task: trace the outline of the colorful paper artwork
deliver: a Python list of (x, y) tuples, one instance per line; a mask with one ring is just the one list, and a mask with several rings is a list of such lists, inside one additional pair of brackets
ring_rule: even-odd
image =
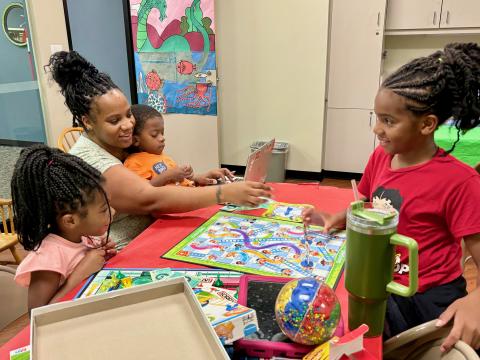
[(130, 10), (137, 86), (138, 102), (150, 105), (162, 113), (178, 113), (212, 115), (217, 115), (217, 82), (215, 45), (214, 0), (130, 0)]

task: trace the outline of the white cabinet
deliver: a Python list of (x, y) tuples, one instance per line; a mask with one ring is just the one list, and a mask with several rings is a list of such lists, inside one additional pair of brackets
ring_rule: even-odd
[(405, 30), (428, 29), (476, 28), (480, 28), (480, 0), (413, 0), (388, 0), (387, 7), (387, 11), (386, 30)]
[(440, 28), (467, 28), (480, 27), (480, 0), (443, 0)]
[(332, 12), (330, 30), (329, 75), (327, 106), (331, 108), (358, 108), (369, 109), (373, 107), (373, 100), (378, 89), (381, 65), (381, 55), (382, 51), (386, 0), (370, 0), (367, 5), (364, 1), (336, 0), (331, 2)]
[(375, 137), (372, 131), (376, 119), (373, 110), (353, 109), (327, 109), (326, 135), (325, 141), (326, 147), (324, 163), (327, 170), (336, 171), (362, 173), (375, 146)]
[[(388, 0), (387, 10), (386, 29), (391, 30), (425, 29), (435, 29), (439, 27), (441, 16), (442, 0)], [(453, 0), (454, 2), (459, 0)]]
[(374, 136), (372, 132), (375, 116), (373, 110), (375, 96), (378, 90), (382, 65), (382, 58), (386, 4), (386, 0), (371, 0), (367, 3), (362, 1), (340, 0), (333, 0), (331, 4), (330, 46), (329, 57), (327, 106), (324, 145), (324, 170), (333, 171), (362, 173), (370, 155), (374, 149)]

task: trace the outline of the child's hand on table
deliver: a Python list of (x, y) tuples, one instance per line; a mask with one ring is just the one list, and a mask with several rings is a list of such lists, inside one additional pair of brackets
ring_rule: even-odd
[(333, 215), (328, 213), (316, 210), (312, 207), (308, 207), (302, 211), (302, 215), (303, 221), (306, 226), (313, 225), (319, 225), (324, 227), (324, 232), (329, 232), (333, 228), (340, 229), (345, 226), (345, 214), (344, 212), (333, 214)]

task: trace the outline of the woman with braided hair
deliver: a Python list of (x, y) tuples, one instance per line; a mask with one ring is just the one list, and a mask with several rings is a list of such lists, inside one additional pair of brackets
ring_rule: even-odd
[[(448, 350), (459, 338), (476, 348), (480, 347), (480, 313), (477, 309), (480, 298), (480, 289), (476, 290), (466, 297), (466, 284), (460, 264), (462, 254), (461, 243), (462, 237), (476, 264), (480, 264), (480, 177), (474, 169), (460, 162), (449, 154), (453, 149), (442, 150), (434, 142), (434, 131), (450, 118), (456, 128), (458, 136), (480, 124), (480, 48), (476, 43), (464, 44), (451, 44), (429, 56), (416, 59), (403, 66), (385, 79), (378, 92), (375, 101), (376, 123), (373, 130), (378, 139), (379, 145), (371, 156), (357, 190), (377, 206), (395, 208), (399, 213), (398, 233), (415, 238), (419, 247), (419, 288), (417, 294), (409, 298), (391, 295), (387, 303), (386, 326), (385, 330), (386, 336), (392, 336), (420, 324), (437, 318), (448, 308), (437, 324), (442, 326), (455, 315), (455, 326), (441, 349)], [(326, 229), (344, 226), (346, 213), (328, 214), (309, 209), (304, 212), (304, 222), (324, 224)], [(408, 286), (408, 254), (404, 248), (397, 248), (394, 280)]]
[(85, 132), (71, 149), (70, 153), (78, 156), (101, 172), (106, 179), (105, 189), (110, 196), (112, 207), (119, 212), (112, 222), (111, 237), (117, 244), (117, 249), (122, 248), (150, 224), (152, 220), (149, 214), (184, 212), (209, 206), (217, 203), (228, 202), (244, 205), (256, 205), (266, 200), (261, 197), (270, 197), (270, 188), (264, 184), (253, 182), (242, 182), (206, 187), (189, 188), (179, 187), (155, 187), (122, 165), (127, 155), (126, 149), (132, 145), (135, 120), (131, 112), (130, 105), (122, 92), (112, 81), (109, 76), (99, 71), (90, 63), (75, 51), (67, 52), (62, 51), (52, 55), (48, 65), (54, 80), (58, 83), (65, 98), (65, 102), (73, 115), (73, 126), (83, 126)]
[(106, 194), (102, 186), (104, 180), (98, 171), (79, 158), (48, 147), (44, 145), (35, 145), (22, 151), (15, 167), (11, 185), (11, 189), (14, 206), (14, 221), (20, 242), (26, 250), (30, 251), (17, 269), (15, 279), (17, 283), (28, 288), (28, 305), (30, 309), (50, 303), (60, 299), (84, 279), (102, 268), (106, 258), (113, 256), (116, 252), (113, 242), (107, 241), (111, 215), (111, 211)]

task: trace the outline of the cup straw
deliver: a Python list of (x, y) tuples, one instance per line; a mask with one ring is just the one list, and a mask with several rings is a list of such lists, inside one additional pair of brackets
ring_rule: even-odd
[(355, 201), (359, 201), (359, 195), (357, 185), (355, 179), (353, 179), (351, 180), (352, 188), (353, 192)]

